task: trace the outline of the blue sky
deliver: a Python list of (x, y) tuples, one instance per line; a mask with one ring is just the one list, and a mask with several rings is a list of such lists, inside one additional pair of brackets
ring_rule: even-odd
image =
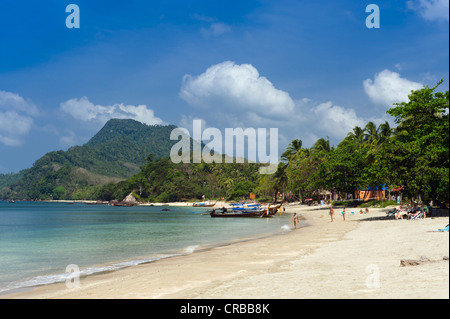
[[(372, 1), (337, 0), (297, 1), (282, 0), (276, 1), (142, 1), (45, 0), (41, 1), (2, 0), (0, 4), (0, 173), (16, 172), (29, 167), (41, 156), (48, 152), (83, 144), (98, 131), (109, 118), (133, 118), (148, 124), (173, 124), (190, 129), (193, 119), (202, 119), (204, 127), (231, 128), (239, 127), (278, 128), (280, 153), (294, 138), (301, 138), (306, 146), (311, 146), (317, 138), (328, 137), (335, 145), (356, 125), (363, 126), (369, 121), (380, 123), (390, 119), (385, 113), (392, 103), (404, 101), (411, 89), (434, 85), (443, 77), (445, 82), (439, 90), (448, 90), (449, 76), (449, 29), (448, 0)], [(366, 6), (372, 3), (380, 7), (380, 29), (366, 28)], [(80, 8), (80, 29), (66, 28), (66, 7), (74, 3)]]

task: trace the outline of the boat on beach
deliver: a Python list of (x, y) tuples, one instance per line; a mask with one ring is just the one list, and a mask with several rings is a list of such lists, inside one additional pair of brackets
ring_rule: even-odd
[(272, 206), (269, 204), (268, 207), (268, 215), (270, 216), (274, 216), (279, 210), (282, 205), (283, 204), (279, 204)]
[(213, 203), (211, 202), (195, 202), (193, 205), (193, 207), (214, 207), (216, 205), (217, 201)]
[(89, 205), (104, 205), (108, 204), (108, 202), (100, 201), (90, 202), (92, 201), (88, 201), (84, 202), (84, 204)]
[(252, 210), (231, 210), (231, 211), (226, 208), (221, 208), (223, 209), (214, 210), (210, 212), (210, 216), (213, 217), (260, 217), (267, 212), (266, 209)]
[(272, 206), (269, 204), (267, 206), (236, 210), (232, 208), (231, 211), (226, 208), (222, 208), (217, 210), (213, 210), (209, 213), (211, 217), (245, 217), (273, 217), (278, 211), (279, 207), (281, 207), (281, 204), (276, 205)]
[(132, 207), (138, 205), (135, 203), (123, 201), (110, 201), (108, 204), (108, 206), (112, 206), (125, 207)]
[(257, 210), (261, 208), (261, 205), (259, 204), (248, 204), (235, 203), (231, 204), (231, 209), (236, 211), (239, 210)]

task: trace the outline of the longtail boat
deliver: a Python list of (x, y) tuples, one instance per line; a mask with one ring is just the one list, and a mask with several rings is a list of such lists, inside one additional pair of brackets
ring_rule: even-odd
[(279, 208), (282, 205), (280, 204), (273, 206), (269, 205), (261, 207), (238, 210), (232, 209), (231, 211), (226, 208), (222, 208), (217, 210), (213, 210), (209, 213), (211, 217), (273, 217), (277, 213)]
[(195, 202), (193, 205), (193, 207), (214, 207), (217, 202), (217, 201), (213, 203), (211, 202)]
[(214, 210), (210, 212), (210, 216), (213, 217), (262, 217), (262, 215), (266, 213), (266, 209), (263, 208), (258, 210), (232, 210), (230, 211), (225, 208), (221, 208), (223, 209)]
[(273, 216), (278, 212), (280, 207), (281, 207), (281, 204), (276, 205), (272, 206), (269, 203), (268, 210), (268, 214), (269, 216)]

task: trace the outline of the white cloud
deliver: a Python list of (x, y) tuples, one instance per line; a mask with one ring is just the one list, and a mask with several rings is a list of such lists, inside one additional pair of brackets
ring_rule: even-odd
[[(337, 144), (356, 126), (364, 127), (369, 120), (378, 123), (383, 122), (382, 117), (370, 119), (361, 118), (354, 109), (337, 105), (331, 101), (324, 102), (314, 101), (308, 98), (293, 100), (288, 93), (278, 89), (267, 79), (259, 74), (256, 68), (248, 64), (238, 65), (228, 61), (210, 67), (203, 73), (198, 76), (185, 75), (180, 92), (180, 96), (191, 105), (198, 107), (201, 111), (201, 117), (218, 127), (245, 128), (278, 128), (281, 143), (297, 138), (302, 139), (306, 147), (311, 146), (319, 138), (329, 138), (332, 143)], [(382, 72), (376, 76), (375, 82), (367, 81), (367, 88), (376, 97), (386, 74)], [(188, 128), (193, 117), (182, 116), (181, 124)]]
[(424, 19), (432, 21), (435, 20), (440, 20), (449, 21), (449, 0), (412, 0), (407, 2), (409, 8), (419, 13)]
[(191, 19), (199, 21), (203, 23), (205, 23), (209, 24), (208, 27), (204, 27), (200, 29), (201, 33), (205, 36), (208, 37), (214, 36), (215, 37), (222, 35), (226, 33), (231, 32), (231, 28), (230, 26), (226, 24), (221, 22), (217, 22), (217, 19), (199, 14), (192, 14), (194, 15), (190, 15)]
[(204, 128), (208, 127), (208, 126), (205, 120), (201, 118), (191, 115), (186, 115), (182, 114), (181, 117), (181, 119), (179, 123), (179, 126), (188, 130), (191, 134), (192, 137), (193, 131), (193, 121), (197, 120), (201, 121), (201, 126), (203, 130)]
[(386, 69), (379, 73), (375, 74), (374, 79), (366, 79), (363, 83), (365, 92), (374, 103), (386, 106), (392, 106), (393, 103), (406, 102), (408, 101), (408, 96), (412, 90), (418, 90), (423, 88), (423, 84), (405, 79), (400, 77), (400, 74)]
[(19, 95), (14, 93), (0, 90), (0, 143), (1, 143), (7, 146), (18, 146), (22, 145), (24, 136), (26, 136), (30, 130), (33, 124), (33, 116), (38, 114), (38, 109), (30, 100), (26, 100)]
[(159, 118), (155, 116), (154, 111), (148, 108), (144, 105), (140, 105), (136, 106), (132, 105), (116, 104), (109, 106), (95, 105), (89, 101), (87, 97), (81, 97), (83, 98), (69, 100), (60, 104), (60, 109), (74, 118), (83, 121), (91, 121), (105, 123), (110, 119), (115, 118), (123, 119), (127, 118), (136, 120), (148, 125), (163, 124), (163, 121)]
[(30, 130), (34, 120), (30, 117), (21, 115), (14, 111), (8, 111), (6, 112), (0, 112), (0, 142), (8, 146), (20, 146), (22, 143), (22, 139)]
[(231, 32), (231, 28), (227, 25), (223, 23), (213, 23), (207, 28), (202, 28), (201, 31), (206, 37), (213, 36), (215, 37), (218, 36), (222, 35), (226, 33)]
[[(329, 138), (332, 144), (337, 145), (356, 126), (363, 128), (370, 120), (378, 126), (387, 119), (383, 111), (380, 115), (374, 114), (372, 118), (365, 118), (360, 116), (355, 109), (337, 105), (332, 101), (319, 101), (306, 98), (293, 100), (288, 93), (278, 89), (267, 79), (259, 74), (256, 68), (248, 64), (238, 65), (228, 61), (210, 67), (203, 73), (197, 76), (185, 75), (180, 92), (180, 97), (201, 112), (200, 116), (210, 124), (222, 130), (227, 127), (234, 128), (278, 128), (279, 134), (280, 152), (292, 139), (301, 138), (305, 147), (310, 147), (320, 138)], [(363, 83), (367, 93), (377, 103), (388, 104), (394, 101), (402, 101), (414, 89), (421, 88), (422, 85), (402, 78), (396, 73), (386, 70), (375, 75), (375, 80), (368, 79)], [(189, 128), (194, 116), (188, 116), (182, 115), (181, 126)]]
[(214, 18), (200, 14), (195, 13), (190, 15), (190, 18), (198, 21), (207, 22), (214, 22), (215, 20)]
[(14, 110), (18, 112), (25, 113), (29, 115), (36, 115), (39, 113), (37, 108), (31, 100), (25, 100), (24, 98), (17, 94), (10, 92), (0, 90), (0, 110), (4, 109), (5, 110)]
[(318, 105), (318, 106), (312, 109), (315, 117), (315, 126), (317, 131), (322, 133), (322, 137), (325, 134), (338, 140), (343, 139), (347, 133), (352, 131), (355, 126), (363, 127), (367, 124), (366, 120), (359, 118), (354, 110), (335, 105), (330, 101)]
[(288, 93), (275, 88), (267, 78), (260, 76), (258, 70), (250, 64), (246, 64), (238, 65), (230, 61), (225, 62), (211, 66), (203, 73), (198, 76), (186, 75), (184, 76), (180, 93), (180, 97), (190, 104), (196, 106), (200, 106), (211, 109), (218, 112), (233, 110), (238, 110), (245, 113), (249, 112), (264, 117), (283, 117), (290, 113), (294, 110), (294, 103)]
[(78, 144), (79, 140), (75, 133), (74, 132), (70, 130), (66, 130), (67, 135), (65, 135), (61, 136), (59, 140), (60, 142), (63, 146), (72, 146)]
[[(337, 105), (331, 101), (320, 103), (307, 98), (295, 101), (296, 107), (295, 113), (291, 116), (291, 120), (286, 122), (282, 129), (285, 131), (286, 136), (302, 139), (304, 147), (312, 146), (319, 138), (329, 138), (331, 143), (336, 145), (356, 126), (364, 127), (369, 121), (359, 116), (354, 109), (344, 107)], [(378, 123), (381, 123), (381, 120), (373, 120)]]

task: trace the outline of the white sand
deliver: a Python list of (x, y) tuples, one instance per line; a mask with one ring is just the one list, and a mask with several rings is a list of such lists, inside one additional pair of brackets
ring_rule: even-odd
[[(449, 255), (449, 232), (428, 232), (443, 227), (449, 223), (449, 218), (430, 218), (412, 221), (380, 220), (376, 218), (385, 216), (384, 210), (372, 209), (369, 214), (350, 214), (351, 208), (347, 212), (347, 221), (343, 222), (340, 214), (336, 214), (335, 221), (331, 224), (327, 209), (303, 207), (287, 208), (288, 212), (297, 212), (306, 217), (310, 226), (278, 236), (244, 242), (178, 257), (171, 258), (114, 272), (91, 276), (81, 279), (79, 288), (68, 289), (64, 283), (38, 287), (30, 291), (0, 296), (4, 298), (218, 298), (389, 298), (449, 298), (449, 262), (441, 259)], [(418, 259), (424, 255), (434, 262), (416, 266), (400, 267), (400, 259)], [(367, 217), (375, 220), (364, 221)]]

